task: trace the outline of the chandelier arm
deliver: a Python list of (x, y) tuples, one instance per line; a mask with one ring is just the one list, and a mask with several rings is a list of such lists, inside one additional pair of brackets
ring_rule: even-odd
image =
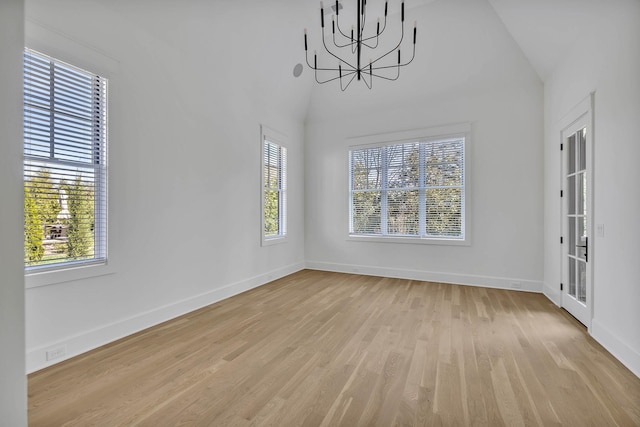
[(342, 45), (339, 45), (336, 41), (336, 37), (334, 32), (333, 36), (333, 40), (334, 46), (336, 46), (337, 48), (354, 47), (352, 46), (356, 43), (352, 42)]
[[(313, 65), (309, 63), (308, 56), (308, 52), (305, 56), (306, 62), (309, 68), (313, 70), (324, 71), (337, 71), (340, 69), (338, 68), (329, 68), (317, 67), (317, 65)], [(347, 71), (347, 75), (358, 72), (355, 68), (350, 66), (349, 64), (345, 63), (345, 65), (349, 65), (352, 69), (349, 71)], [(331, 79), (334, 80), (336, 79)]]
[[(351, 37), (345, 34), (340, 27), (339, 22), (339, 13), (332, 15), (332, 26), (333, 42), (336, 47), (339, 48), (351, 47), (351, 53), (355, 53), (353, 33), (353, 28), (351, 32)], [(346, 39), (351, 42), (344, 45), (338, 45), (335, 39), (335, 28), (338, 27), (338, 32)], [(324, 27), (322, 28), (323, 34), (323, 42), (324, 40)], [(334, 16), (336, 17), (334, 22)]]
[[(383, 26), (379, 33), (378, 32), (375, 36), (371, 36), (367, 38), (363, 38), (362, 41), (366, 41), (381, 36), (386, 29), (387, 27), (387, 17), (385, 14)], [(337, 27), (339, 33), (344, 37), (349, 40), (351, 39), (351, 36), (344, 33), (342, 29), (339, 24), (339, 15), (337, 15), (336, 18), (336, 29)], [(347, 45), (343, 46), (346, 47)], [(364, 25), (363, 28), (364, 30)]]
[[(352, 54), (353, 50), (354, 41), (352, 37), (348, 36), (340, 29), (338, 20), (340, 15), (333, 15), (332, 18), (332, 31), (333, 41), (334, 45), (338, 48), (352, 47)], [(347, 40), (351, 42), (343, 45), (338, 44), (336, 40), (336, 33), (335, 29), (337, 25), (338, 29), (338, 33), (343, 36)], [(335, 21), (334, 19), (335, 16)]]
[(414, 60), (415, 56), (415, 46), (414, 44), (412, 58), (407, 62), (399, 64), (392, 65), (386, 66), (381, 66), (373, 67), (373, 70), (389, 69), (390, 68), (403, 67), (410, 64)]
[(305, 51), (305, 59), (308, 66), (310, 68), (315, 70), (316, 68), (309, 63), (308, 56), (308, 51)]
[[(337, 80), (341, 78), (341, 76), (339, 76), (333, 77), (327, 80), (323, 81), (318, 80), (317, 74), (318, 74), (316, 69), (315, 75), (315, 79), (317, 83), (322, 84), (330, 82)], [(356, 71), (351, 71), (347, 73), (343, 73), (342, 77), (353, 75), (352, 80), (355, 76)], [(337, 71), (337, 69), (318, 69), (320, 70), (333, 71)]]
[(346, 85), (346, 86), (343, 87), (342, 84), (342, 79), (341, 77), (337, 77), (340, 78), (341, 91), (345, 91), (353, 81), (354, 80), (356, 76), (356, 72), (352, 72), (349, 74), (353, 74), (351, 78)]
[(357, 67), (354, 66), (348, 62), (334, 54), (327, 46), (324, 35), (324, 28), (322, 31), (322, 41), (326, 51), (335, 58), (349, 66), (351, 68), (357, 71)]
[(378, 34), (378, 36), (382, 35), (385, 30), (386, 30), (387, 26), (387, 16), (385, 15), (384, 19), (384, 23), (383, 27)]
[(347, 39), (351, 39), (351, 36), (348, 35), (344, 33), (342, 29), (339, 24), (339, 15), (337, 15), (336, 18), (336, 27), (341, 35)]
[[(363, 74), (365, 74), (365, 75), (362, 79), (363, 83), (364, 82), (368, 89), (372, 89), (372, 83), (373, 79), (372, 78), (371, 73), (364, 71), (363, 70)], [(366, 74), (369, 74), (370, 78), (369, 82), (367, 82), (366, 77)]]
[[(368, 48), (372, 49), (376, 49), (378, 47), (379, 43), (379, 38), (383, 33), (387, 26), (387, 17), (385, 14), (384, 24), (382, 30), (379, 31), (379, 33), (377, 29), (376, 35), (371, 36), (364, 38), (361, 39), (362, 44)], [(375, 37), (376, 41), (375, 47), (364, 42), (374, 39)]]
[[(366, 47), (370, 49), (376, 49), (378, 46), (379, 42), (379, 38), (376, 36), (371, 36), (371, 37), (361, 40), (361, 44)], [(376, 44), (374, 45), (370, 45), (366, 43), (365, 44), (365, 40), (370, 40), (374, 38), (376, 38)]]
[[(402, 22), (401, 33), (401, 37), (397, 45), (386, 53), (371, 62), (374, 64), (387, 56), (398, 49), (401, 45), (404, 38), (404, 21)], [(415, 52), (415, 43), (414, 45), (414, 54)]]
[[(377, 37), (381, 36), (387, 27), (387, 11), (385, 7), (385, 9), (384, 22), (382, 30), (379, 29), (379, 21), (377, 27), (376, 34), (375, 36), (371, 36), (366, 38), (362, 37), (361, 38), (362, 42), (370, 40)], [(363, 22), (362, 29), (362, 34), (364, 31), (364, 24)], [(366, 16), (365, 14), (364, 19), (366, 22)], [(365, 44), (365, 46), (369, 47), (371, 46), (369, 46)], [(377, 43), (376, 46), (377, 48)]]
[(392, 67), (397, 69), (397, 73), (395, 77), (392, 78), (384, 76), (379, 74), (373, 73), (370, 74), (375, 77), (384, 79), (390, 81), (394, 81), (398, 79), (399, 77), (400, 71), (400, 67), (398, 66), (394, 66)]

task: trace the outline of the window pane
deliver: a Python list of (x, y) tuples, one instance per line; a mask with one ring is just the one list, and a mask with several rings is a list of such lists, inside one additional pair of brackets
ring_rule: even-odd
[(442, 186), (462, 186), (462, 180), (461, 165), (457, 163), (446, 163), (442, 165)]
[(570, 136), (567, 140), (567, 148), (568, 152), (567, 159), (567, 173), (570, 174), (574, 173), (576, 170), (576, 162), (575, 158), (576, 146), (576, 134)]
[(425, 144), (426, 180), (426, 186), (463, 186), (463, 165), (464, 157), (463, 152), (464, 144), (464, 140), (460, 139), (431, 142)]
[[(576, 245), (582, 246), (586, 245), (587, 238), (586, 233), (586, 217), (580, 216), (576, 218), (577, 222), (577, 226)], [(584, 261), (586, 259), (587, 249), (582, 247), (576, 247), (576, 256)]]
[(578, 269), (577, 276), (577, 293), (576, 297), (582, 304), (586, 303), (586, 263), (577, 261), (576, 260)]
[(280, 230), (279, 223), (280, 214), (279, 193), (277, 190), (267, 190), (264, 194), (264, 232), (265, 236), (269, 236), (278, 235)]
[(419, 235), (419, 194), (418, 190), (412, 190), (410, 191), (389, 191), (387, 196), (388, 198), (388, 234), (413, 235)]
[(568, 253), (575, 256), (576, 250), (576, 217), (569, 217), (568, 220), (569, 223), (568, 228), (569, 237), (568, 235)]
[(367, 191), (365, 192), (354, 192), (352, 203), (352, 232), (359, 234), (381, 234), (381, 193), (374, 191)]
[(387, 154), (387, 172), (388, 188), (398, 188), (419, 187), (419, 147), (417, 143), (405, 144), (392, 146), (388, 147)]
[(575, 213), (581, 215), (586, 212), (586, 181), (585, 172), (576, 174), (576, 178), (577, 186), (576, 188), (576, 200)]
[(439, 188), (435, 189), (426, 189), (426, 234), (432, 236), (457, 236), (461, 234), (462, 230), (462, 190), (459, 188)]
[(576, 214), (576, 203), (575, 196), (576, 192), (575, 187), (576, 183), (576, 179), (575, 175), (567, 177), (567, 202), (568, 214)]
[(579, 170), (586, 170), (586, 128), (584, 128), (576, 133), (578, 143), (577, 145), (578, 149), (578, 166)]
[(351, 160), (352, 164), (352, 184), (353, 190), (376, 189), (381, 188), (382, 182), (382, 172), (381, 149), (377, 148), (374, 149), (366, 149), (353, 151)]
[(576, 261), (575, 259), (570, 257), (569, 260), (568, 272), (569, 274), (569, 289), (568, 294), (574, 297), (576, 297)]

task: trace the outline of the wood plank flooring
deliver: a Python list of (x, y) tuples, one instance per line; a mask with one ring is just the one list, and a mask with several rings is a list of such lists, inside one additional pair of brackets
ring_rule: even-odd
[(30, 426), (113, 426), (130, 425), (153, 426), (500, 426), (640, 426), (640, 381), (588, 335), (579, 323), (540, 294), (305, 270), (139, 333), (28, 376)]

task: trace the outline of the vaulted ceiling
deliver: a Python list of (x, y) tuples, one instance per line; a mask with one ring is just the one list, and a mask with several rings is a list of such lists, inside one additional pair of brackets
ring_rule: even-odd
[[(517, 43), (541, 79), (544, 80), (549, 74), (562, 60), (584, 31), (588, 31), (598, 17), (606, 16), (615, 5), (610, 1), (604, 0), (487, 0), (513, 38)], [(406, 0), (405, 7), (409, 10), (439, 1), (451, 2), (456, 0)], [(400, 0), (389, 0), (390, 13), (398, 12)], [(308, 0), (310, 7), (318, 8), (318, 0)], [(375, 4), (376, 0), (369, 0), (368, 4)], [(344, 2), (355, 2), (355, 0), (340, 0)], [(334, 3), (330, 0), (326, 0), (325, 4)]]
[(599, 17), (606, 16), (616, 4), (606, 0), (488, 0), (514, 39), (518, 44), (540, 77), (543, 81), (562, 60), (582, 34), (589, 31)]

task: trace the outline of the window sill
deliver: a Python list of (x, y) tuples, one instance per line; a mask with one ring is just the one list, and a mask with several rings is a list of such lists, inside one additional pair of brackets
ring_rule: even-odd
[(268, 237), (270, 238), (263, 237), (262, 240), (262, 246), (270, 246), (278, 244), (286, 243), (287, 241), (287, 236), (276, 236), (274, 237)]
[(57, 284), (96, 277), (112, 274), (115, 272), (112, 264), (108, 263), (102, 263), (50, 270), (25, 272), (25, 286), (27, 289)]
[(378, 243), (390, 243), (413, 244), (435, 245), (452, 246), (471, 246), (469, 239), (426, 238), (422, 237), (418, 237), (402, 236), (404, 237), (373, 235), (355, 235), (349, 234), (346, 241)]

